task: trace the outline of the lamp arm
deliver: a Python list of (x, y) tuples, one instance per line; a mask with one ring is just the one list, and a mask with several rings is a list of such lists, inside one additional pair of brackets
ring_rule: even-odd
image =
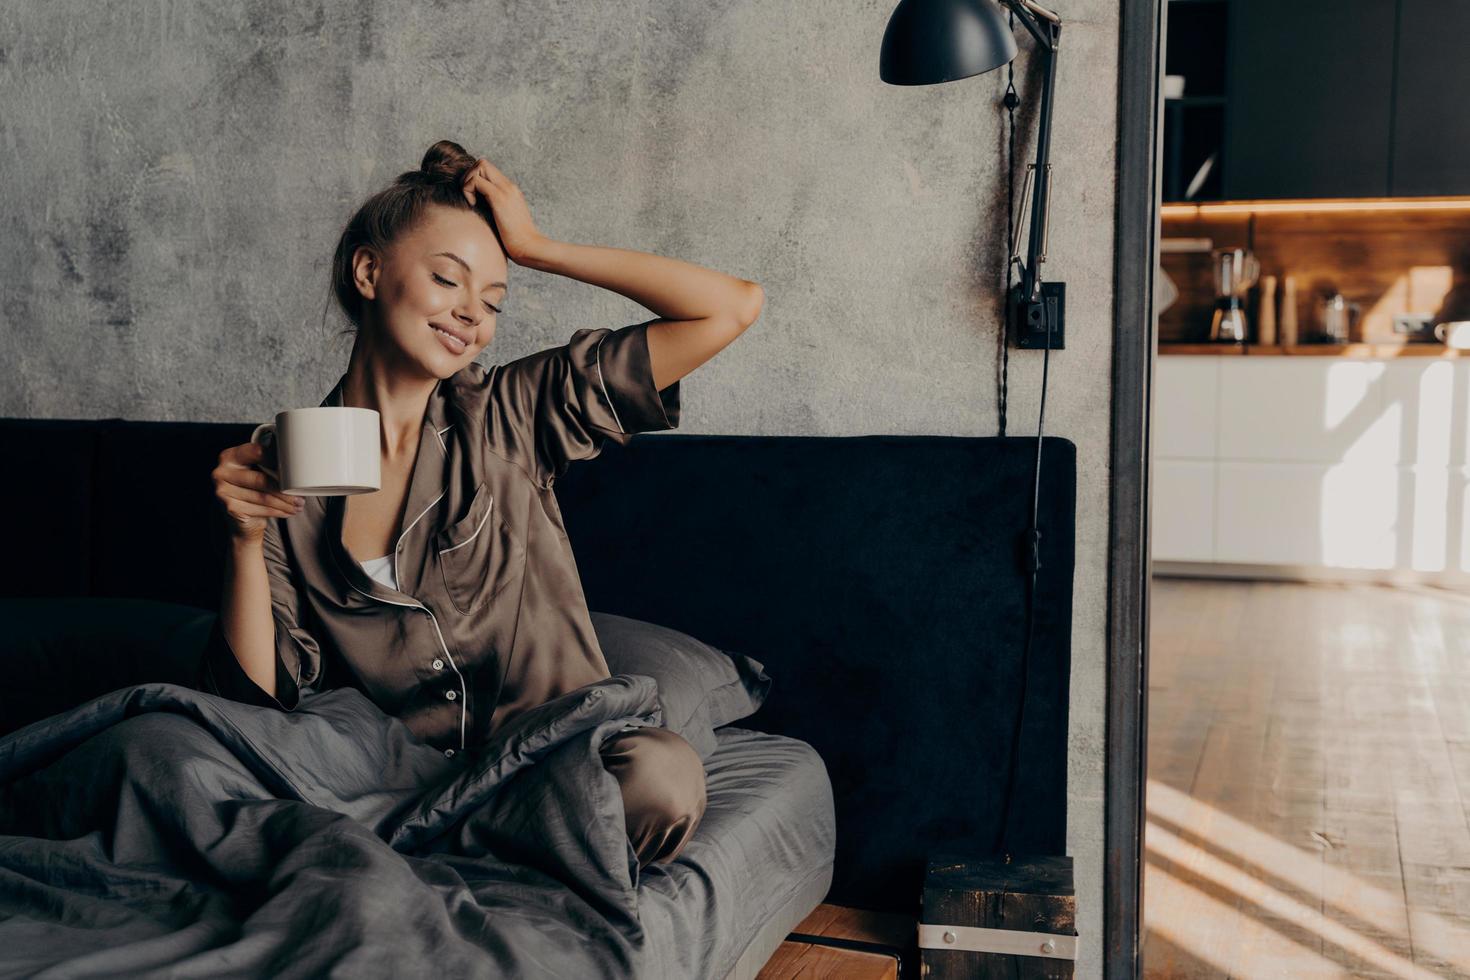
[(1001, 4), (1010, 10), (1019, 18), (1026, 29), (1041, 47), (1049, 47), (1052, 42), (1043, 32), (1037, 20), (1038, 15), (1059, 26), (1061, 21), (1054, 13), (1026, 0), (1001, 0)]
[(1056, 13), (1031, 0), (1018, 0), (1022, 3), (1034, 14), (1059, 26), (1061, 22), (1060, 16)]
[[(1033, 30), (1040, 40), (1045, 61), (1039, 116), (1027, 258), (1022, 270), (1021, 296), (1024, 302), (1038, 302), (1040, 287), (1039, 264), (1045, 261), (1045, 249), (1048, 225), (1050, 186), (1049, 159), (1056, 66), (1056, 53), (1061, 26), (1059, 19), (1046, 24), (1047, 35), (1041, 35), (1039, 28)], [(1030, 19), (1019, 9), (1026, 0), (1006, 0), (1031, 30)]]

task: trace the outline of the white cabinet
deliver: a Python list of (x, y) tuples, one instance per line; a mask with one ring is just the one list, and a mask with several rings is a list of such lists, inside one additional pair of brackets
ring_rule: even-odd
[(1217, 429), (1220, 365), (1223, 357), (1174, 357), (1158, 360), (1155, 378), (1153, 444), (1156, 459), (1213, 459), (1217, 453)]
[(1470, 565), (1470, 361), (1423, 357), (1375, 360), (1333, 356), (1248, 355), (1164, 356), (1157, 360), (1154, 394), (1152, 514), (1153, 558), (1158, 562), (1214, 563), (1223, 571), (1247, 566), (1305, 570), (1406, 571), (1463, 578)]
[(1218, 453), (1220, 357), (1163, 357), (1156, 360), (1151, 437), (1154, 457), (1150, 495), (1152, 556), (1155, 561), (1206, 562), (1214, 561), (1216, 458)]
[(1329, 463), (1349, 460), (1392, 464), (1397, 459), (1398, 423), (1383, 412), (1384, 363), (1352, 360), (1326, 356), (1239, 356), (1210, 358), (1221, 362), (1219, 459)]
[(1208, 562), (1214, 559), (1213, 527), (1214, 521), (1215, 466), (1214, 461), (1181, 460), (1156, 460), (1153, 469), (1152, 551), (1154, 560)]
[(1281, 462), (1271, 463), (1220, 461), (1218, 471), (1215, 561), (1365, 569), (1392, 569), (1395, 559), (1395, 525), (1398, 512), (1398, 468), (1391, 466)]
[(1400, 428), (1398, 462), (1439, 467), (1463, 467), (1470, 461), (1470, 361), (1406, 358), (1387, 364), (1382, 387), (1384, 412), (1396, 420)]

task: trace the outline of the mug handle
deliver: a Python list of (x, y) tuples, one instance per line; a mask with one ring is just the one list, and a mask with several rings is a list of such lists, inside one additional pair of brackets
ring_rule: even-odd
[[(276, 442), (276, 422), (267, 422), (259, 425), (252, 433), (249, 441), (254, 444), (264, 445), (263, 435), (269, 435), (272, 442)], [(256, 464), (257, 468), (267, 473), (280, 484), (280, 479), (277, 471), (262, 464)]]
[(1442, 343), (1447, 343), (1445, 330), (1447, 322), (1436, 323), (1433, 329), (1433, 333), (1436, 339)]

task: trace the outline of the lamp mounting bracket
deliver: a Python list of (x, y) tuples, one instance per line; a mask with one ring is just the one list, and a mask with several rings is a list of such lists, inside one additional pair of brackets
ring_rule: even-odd
[[(1040, 267), (1047, 259), (1052, 177), (1050, 151), (1057, 52), (1061, 27), (1059, 16), (1032, 0), (1001, 0), (1037, 41), (1037, 54), (1043, 59), (1035, 162), (1027, 167), (1026, 187), (1021, 196), (1022, 215), (1009, 246), (1008, 262), (1019, 267), (1020, 281), (1007, 296), (1007, 309), (1012, 343), (1021, 348), (1063, 349), (1064, 284), (1043, 281)], [(1021, 227), (1027, 227), (1027, 247), (1024, 261), (1019, 254)]]

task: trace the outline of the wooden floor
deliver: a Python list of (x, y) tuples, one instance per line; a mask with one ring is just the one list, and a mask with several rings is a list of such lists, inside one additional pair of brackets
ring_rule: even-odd
[(1146, 977), (1470, 977), (1470, 595), (1431, 588), (1393, 589), (1379, 586), (1222, 582), (1158, 579), (1152, 594), (1144, 949)]

